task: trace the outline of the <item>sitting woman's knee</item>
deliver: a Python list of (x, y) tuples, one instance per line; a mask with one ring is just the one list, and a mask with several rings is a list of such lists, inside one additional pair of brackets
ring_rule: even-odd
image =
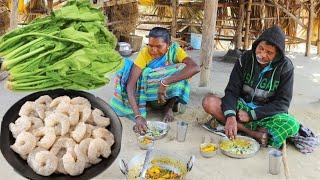
[(221, 109), (221, 99), (215, 95), (211, 93), (208, 94), (204, 97), (202, 101), (202, 105), (205, 111), (210, 114), (214, 114), (215, 110), (219, 109), (220, 107)]

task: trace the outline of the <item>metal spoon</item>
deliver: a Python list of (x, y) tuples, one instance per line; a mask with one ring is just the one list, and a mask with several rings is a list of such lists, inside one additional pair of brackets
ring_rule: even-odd
[(140, 172), (139, 177), (141, 178), (145, 178), (145, 177), (147, 170), (148, 167), (151, 159), (151, 155), (154, 148), (153, 146), (151, 147), (149, 147), (146, 153), (146, 154), (143, 166)]

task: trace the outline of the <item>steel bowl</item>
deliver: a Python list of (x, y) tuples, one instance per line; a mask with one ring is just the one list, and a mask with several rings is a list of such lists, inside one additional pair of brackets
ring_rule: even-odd
[[(252, 153), (244, 154), (238, 154), (232, 153), (228, 151), (223, 150), (220, 145), (220, 149), (221, 151), (224, 155), (234, 158), (242, 159), (249, 158), (255, 156), (257, 152), (258, 152), (260, 148), (260, 144), (254, 139), (246, 136), (236, 136), (236, 138), (244, 139), (250, 141), (248, 142), (252, 143), (253, 148), (253, 152)], [(224, 137), (220, 140), (219, 145), (224, 141), (230, 141), (229, 139)]]
[[(216, 144), (212, 143), (203, 143), (201, 144), (200, 145), (200, 153), (203, 157), (208, 158), (210, 158), (217, 154), (218, 148), (218, 146)], [(207, 145), (209, 144), (212, 144), (215, 148), (215, 150), (214, 151), (206, 152), (202, 151), (202, 148), (206, 146)]]
[[(23, 98), (14, 104), (6, 113), (3, 118), (1, 126), (1, 141), (0, 145), (1, 151), (3, 155), (8, 162), (14, 169), (18, 173), (28, 179), (52, 179), (56, 180), (75, 179), (90, 179), (96, 176), (106, 170), (114, 161), (117, 157), (121, 149), (122, 127), (121, 123), (118, 117), (110, 106), (104, 101), (98, 97), (86, 92), (81, 91), (67, 90), (61, 89), (52, 90), (39, 92), (31, 94)], [(81, 175), (76, 176), (72, 176), (61, 174), (53, 174), (49, 176), (42, 176), (35, 173), (27, 163), (27, 161), (22, 159), (21, 157), (10, 148), (10, 145), (14, 144), (15, 140), (9, 130), (9, 124), (15, 121), (19, 116), (18, 114), (21, 107), (26, 101), (33, 101), (43, 95), (48, 95), (53, 98), (60, 96), (66, 95), (71, 97), (75, 97), (80, 96), (88, 99), (90, 102), (93, 108), (97, 108), (101, 109), (106, 116), (110, 118), (110, 124), (107, 129), (114, 134), (115, 142), (111, 148), (111, 154), (107, 159), (103, 157), (101, 162), (86, 169), (84, 171)]]
[[(154, 146), (154, 140), (148, 137), (144, 136), (139, 136), (137, 140), (137, 142), (140, 148), (144, 150), (146, 150), (150, 147)], [(150, 143), (144, 144), (143, 141), (146, 137), (147, 138), (150, 140)]]
[[(154, 136), (150, 133), (147, 132), (144, 136), (146, 136), (154, 140), (157, 140), (162, 138), (166, 136), (166, 135), (170, 129), (170, 125), (169, 127), (168, 123), (163, 122), (159, 121), (147, 121), (147, 126), (149, 130), (153, 130), (155, 129), (162, 132), (159, 135), (155, 136)], [(136, 135), (137, 137), (142, 136), (138, 133), (136, 133)]]
[[(151, 156), (151, 162), (147, 168), (148, 170), (152, 165), (156, 165), (160, 167), (168, 169), (180, 175), (181, 179), (182, 179), (186, 176), (188, 172), (190, 172), (194, 164), (195, 158), (193, 155), (188, 158), (181, 157), (180, 155), (171, 152), (159, 150), (153, 150)], [(127, 179), (137, 179), (139, 175), (143, 165), (145, 157), (145, 153), (143, 153), (135, 156), (127, 163), (122, 159), (120, 159), (119, 165), (120, 167), (120, 171), (125, 175)]]

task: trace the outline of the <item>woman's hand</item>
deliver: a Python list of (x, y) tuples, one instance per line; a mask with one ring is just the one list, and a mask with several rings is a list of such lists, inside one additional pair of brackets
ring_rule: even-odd
[(161, 80), (160, 83), (158, 91), (158, 102), (159, 104), (163, 104), (166, 103), (166, 98), (165, 100), (166, 94), (166, 89), (168, 85), (163, 82), (166, 80)]
[(145, 119), (141, 116), (139, 116), (134, 120), (136, 120), (136, 124), (134, 126), (134, 130), (135, 132), (141, 134), (139, 135), (144, 135), (146, 133), (147, 129), (147, 123)]

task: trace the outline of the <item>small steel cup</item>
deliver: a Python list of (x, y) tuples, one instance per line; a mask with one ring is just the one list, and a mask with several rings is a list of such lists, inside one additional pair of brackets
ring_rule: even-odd
[(280, 173), (281, 160), (282, 156), (282, 152), (276, 149), (273, 149), (269, 151), (269, 173), (273, 175), (276, 175)]
[(183, 121), (178, 121), (177, 124), (177, 136), (176, 134), (177, 141), (182, 142), (184, 142), (185, 141), (188, 127), (188, 123)]

